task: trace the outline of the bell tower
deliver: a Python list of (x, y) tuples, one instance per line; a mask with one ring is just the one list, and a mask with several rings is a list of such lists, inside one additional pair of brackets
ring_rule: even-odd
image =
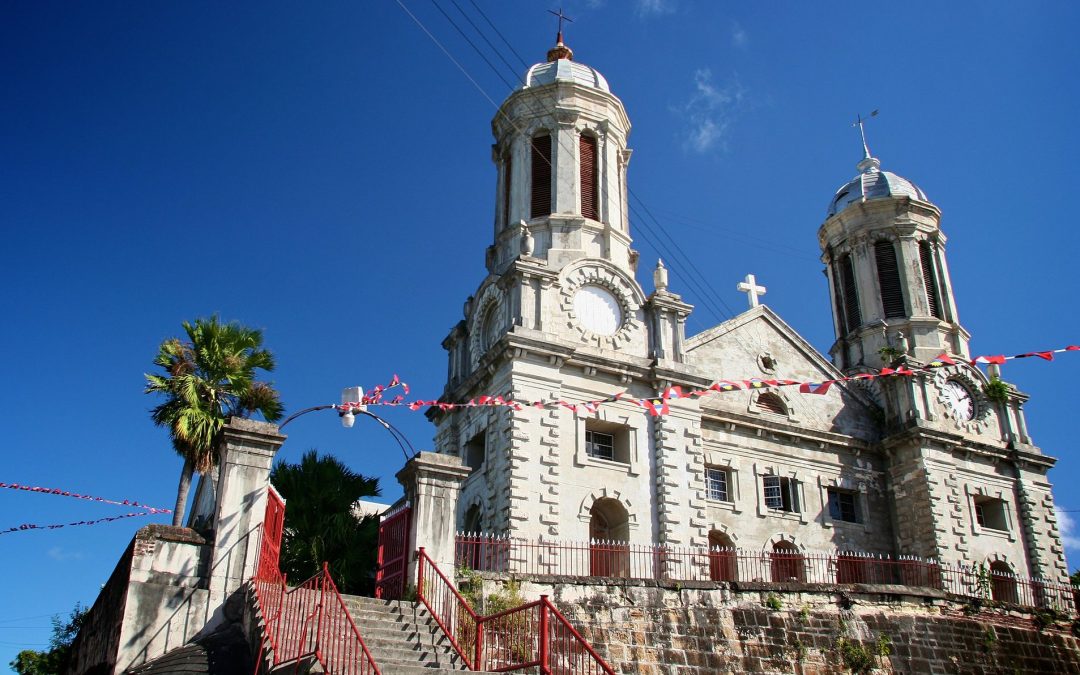
[(626, 145), (631, 126), (622, 103), (611, 91), (605, 78), (596, 70), (573, 60), (573, 51), (563, 43), (561, 32), (554, 47), (547, 52), (547, 61), (533, 66), (525, 73), (523, 84), (504, 101), (491, 124), (494, 137), (493, 159), (498, 169), (494, 239), (487, 258), (488, 273), (501, 274), (524, 249), (555, 271), (583, 257), (605, 259), (632, 275), (637, 252), (632, 251), (626, 208), (626, 168), (631, 154)]
[(960, 324), (945, 255), (946, 236), (940, 231), (940, 211), (915, 184), (893, 173), (881, 170), (881, 162), (871, 155), (863, 135), (863, 158), (857, 165), (858, 175), (835, 193), (818, 235), (832, 302), (836, 341), (830, 350), (835, 364), (844, 371), (887, 366), (902, 355), (925, 363), (943, 353), (967, 357), (969, 334)]

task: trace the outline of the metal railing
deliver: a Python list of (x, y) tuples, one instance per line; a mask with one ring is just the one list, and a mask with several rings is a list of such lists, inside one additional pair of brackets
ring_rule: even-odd
[(257, 576), (254, 581), (255, 593), (264, 621), (265, 638), (271, 649), (273, 666), (300, 661), (306, 658), (317, 660), (324, 672), (333, 675), (380, 675), (380, 671), (367, 648), (325, 564), (322, 571), (299, 585), (289, 589), (281, 573)]
[(497, 672), (537, 668), (542, 675), (614, 675), (614, 671), (548, 599), (546, 595), (536, 601), (488, 616), (479, 616), (422, 549), (418, 553), (418, 596), (470, 669)]
[(464, 533), (457, 535), (456, 558), (457, 566), (482, 571), (522, 574), (683, 581), (709, 581), (832, 584), (882, 584), (929, 588), (977, 599), (1077, 613), (1072, 584), (1019, 576), (981, 566), (942, 562), (910, 556), (895, 557), (856, 551), (804, 552), (793, 547), (762, 551), (715, 547), (684, 547), (605, 541), (576, 542), (534, 541), (493, 535)]

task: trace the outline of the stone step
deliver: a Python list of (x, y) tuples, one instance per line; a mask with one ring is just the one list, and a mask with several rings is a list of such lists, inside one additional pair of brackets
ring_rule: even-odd
[[(421, 603), (354, 596), (342, 596), (344, 607), (348, 611), (374, 660), (385, 675), (432, 675), (442, 673), (458, 673), (468, 668), (425, 607)], [(319, 673), (323, 670), (314, 659), (302, 659), (298, 669), (296, 662), (279, 665), (274, 671), (284, 673), (293, 669), (303, 673)], [(279, 636), (286, 646), (295, 643), (301, 636)]]

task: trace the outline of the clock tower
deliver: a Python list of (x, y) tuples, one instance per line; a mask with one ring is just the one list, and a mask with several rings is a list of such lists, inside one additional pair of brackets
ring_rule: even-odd
[(940, 211), (914, 182), (882, 169), (880, 161), (871, 155), (863, 137), (863, 157), (856, 167), (860, 174), (836, 191), (818, 235), (832, 303), (836, 340), (831, 349), (834, 364), (846, 373), (879, 373), (886, 368), (912, 370), (912, 374), (861, 381), (880, 409), (883, 434), (881, 445), (888, 457), (888, 484), (895, 496), (891, 514), (898, 551), (928, 558), (990, 564), (995, 571), (1051, 579), (1067, 578), (1047, 474), (1056, 461), (1042, 453), (1029, 436), (1022, 408), (1028, 396), (1001, 381), (996, 365), (988, 374), (970, 364), (967, 331), (961, 326), (945, 254), (946, 237), (940, 228)]
[[(638, 256), (632, 245), (628, 222), (626, 176), (631, 152), (627, 144), (631, 126), (624, 107), (599, 71), (576, 61), (561, 36), (544, 61), (527, 69), (518, 88), (502, 103), (492, 123), (492, 158), (497, 169), (493, 239), (485, 255), (486, 277), (464, 306), (463, 318), (442, 343), (449, 353), (449, 373), (443, 400), (466, 401), (487, 395), (525, 402), (541, 400), (585, 401), (605, 399), (625, 390), (645, 398), (657, 392), (664, 368), (679, 368), (684, 359), (684, 323), (692, 308), (666, 289), (666, 270), (657, 269), (657, 290), (648, 296), (635, 278)], [(432, 413), (438, 451), (458, 455), (474, 470), (465, 483), (457, 516), (459, 528), (524, 536), (584, 540), (605, 532), (657, 541), (705, 541), (703, 504), (690, 508), (689, 499), (671, 500), (660, 509), (671, 513), (658, 527), (642, 508), (657, 502), (657, 485), (647, 477), (653, 457), (656, 431), (646, 412), (628, 403), (612, 403), (587, 413), (557, 408), (476, 407)], [(671, 491), (705, 489), (700, 469), (689, 484), (685, 476), (671, 477)], [(662, 524), (699, 520), (694, 531)]]

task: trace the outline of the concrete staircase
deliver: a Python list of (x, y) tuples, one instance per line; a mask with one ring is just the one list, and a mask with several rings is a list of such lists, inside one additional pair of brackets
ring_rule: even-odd
[(424, 606), (416, 602), (381, 600), (372, 598), (343, 595), (345, 603), (380, 671), (385, 675), (430, 675), (467, 670), (466, 666)]
[[(416, 602), (382, 600), (366, 597), (342, 595), (342, 599), (375, 662), (383, 675), (437, 675), (467, 671), (467, 667), (423, 604)], [(273, 667), (266, 662), (267, 671), (272, 675), (313, 675), (325, 672), (313, 656), (307, 654), (298, 660), (290, 660)], [(252, 603), (254, 629), (260, 633), (265, 630), (264, 619), (256, 603)], [(295, 641), (303, 639), (300, 634), (285, 634), (278, 636), (280, 643), (295, 645)], [(291, 652), (304, 651), (293, 646)], [(272, 613), (275, 608), (266, 608)]]

